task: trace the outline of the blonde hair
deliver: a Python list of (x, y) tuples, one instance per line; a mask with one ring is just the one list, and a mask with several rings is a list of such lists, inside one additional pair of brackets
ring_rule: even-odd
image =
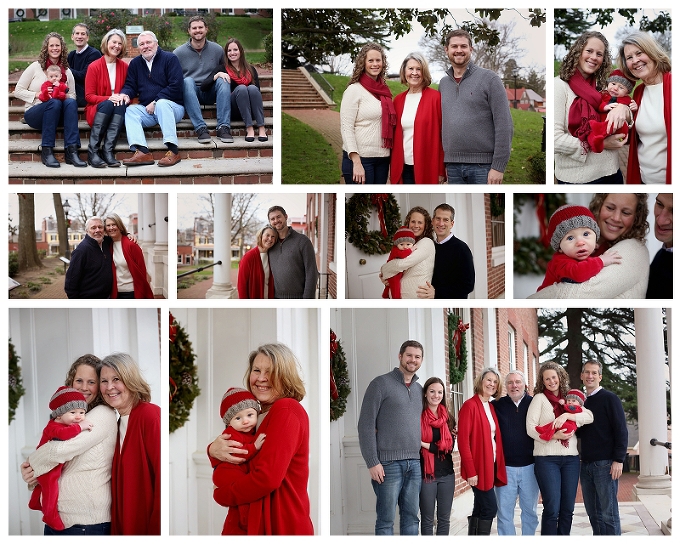
[(299, 402), (303, 399), (306, 393), (304, 384), (300, 376), (300, 366), (298, 360), (288, 346), (281, 343), (271, 343), (262, 345), (250, 353), (249, 357), (248, 368), (244, 379), (247, 390), (253, 393), (250, 382), (250, 376), (256, 356), (261, 354), (267, 357), (270, 361), (272, 367), (270, 377), (272, 383), (272, 387), (278, 392), (281, 398), (293, 398)]
[(265, 230), (269, 229), (273, 231), (275, 238), (278, 239), (278, 234), (275, 228), (270, 225), (267, 225), (261, 229), (258, 233), (256, 239), (257, 246), (260, 248), (263, 248), (262, 243), (262, 241)]
[(151, 398), (151, 394), (150, 387), (142, 375), (137, 363), (129, 354), (117, 352), (105, 357), (101, 362), (101, 367), (107, 367), (112, 369), (120, 379), (131, 395), (133, 400), (133, 408), (140, 402), (150, 402)]
[(104, 226), (106, 226), (106, 220), (112, 220), (116, 224), (122, 236), (127, 236), (128, 232), (122, 220), (116, 213), (110, 213), (104, 217)]
[(125, 35), (120, 29), (114, 28), (107, 32), (102, 39), (100, 46), (100, 50), (104, 56), (108, 53), (108, 43), (110, 39), (113, 35), (120, 37), (122, 41), (121, 50), (119, 54), (118, 53), (118, 58), (122, 58), (125, 56), (127, 45), (127, 40)]
[(432, 81), (432, 79), (426, 59), (420, 52), (412, 52), (406, 56), (401, 65), (399, 74), (401, 83), (407, 85), (408, 83), (406, 77), (406, 68), (409, 60), (413, 60), (419, 63), (421, 68), (422, 82), (421, 88), (429, 87)]
[(618, 63), (625, 76), (634, 81), (638, 79), (628, 68), (625, 57), (624, 49), (626, 45), (632, 45), (638, 48), (649, 57), (654, 64), (654, 72), (663, 74), (671, 71), (671, 62), (667, 53), (649, 33), (640, 31), (634, 31), (623, 39), (619, 47), (618, 54)]
[(492, 373), (496, 376), (497, 380), (497, 389), (492, 398), (497, 399), (501, 396), (502, 392), (502, 383), (500, 375), (497, 369), (492, 367), (488, 367), (483, 369), (481, 373), (475, 377), (473, 384), (473, 390), (475, 394), (482, 395), (483, 393), (483, 382), (484, 378), (488, 373)]

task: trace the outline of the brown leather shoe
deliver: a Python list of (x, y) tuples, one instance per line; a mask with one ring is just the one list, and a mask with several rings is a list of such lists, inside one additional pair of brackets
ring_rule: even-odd
[(172, 151), (168, 150), (163, 158), (158, 161), (158, 166), (163, 167), (167, 167), (172, 166), (178, 163), (181, 159), (179, 154), (174, 154)]
[(125, 166), (153, 165), (155, 162), (151, 153), (143, 153), (138, 150), (136, 150), (134, 154), (131, 158), (123, 160), (122, 163)]

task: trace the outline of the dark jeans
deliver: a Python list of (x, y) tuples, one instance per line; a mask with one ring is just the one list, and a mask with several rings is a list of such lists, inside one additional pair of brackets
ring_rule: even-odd
[(44, 535), (47, 536), (72, 535), (110, 535), (111, 531), (110, 522), (91, 525), (74, 525), (62, 531), (57, 531), (51, 528), (46, 524), (44, 528)]
[[(386, 184), (388, 178), (390, 162), (390, 157), (361, 157), (360, 159), (365, 171), (365, 175), (366, 179), (365, 184)], [(342, 168), (342, 174), (346, 184), (356, 184), (353, 180), (353, 162), (348, 156), (347, 152), (343, 151)]]
[(371, 481), (376, 497), (376, 516), (375, 535), (393, 535), (393, 527), (397, 505), (399, 506), (400, 520), (400, 535), (417, 535), (419, 523), (418, 516), (419, 496), (421, 485), (420, 459), (407, 459), (382, 463), (385, 474), (384, 481), (380, 484), (373, 480)]
[(414, 165), (403, 164), (402, 179), (403, 184), (415, 184)]
[(51, 99), (46, 102), (41, 103), (31, 107), (24, 114), (24, 118), (27, 124), (33, 128), (41, 131), (42, 139), (41, 146), (51, 148), (55, 146), (57, 126), (64, 126), (64, 134), (65, 146), (75, 145), (79, 148), (81, 144), (79, 136), (78, 121), (78, 108), (76, 100), (68, 98), (63, 101), (56, 99)]
[(494, 487), (484, 492), (476, 487), (472, 487), (474, 499), (472, 514), (472, 517), (474, 517), (485, 520), (493, 520), (497, 513), (497, 503)]
[(421, 535), (431, 536), (433, 532), (435, 505), (436, 503), (437, 521), (436, 535), (448, 535), (450, 526), (450, 516), (452, 508), (454, 491), (455, 491), (455, 474), (451, 474), (428, 482), (429, 481), (422, 480), (420, 495)]
[(134, 293), (134, 291), (130, 292), (120, 292), (120, 290), (117, 294), (117, 299), (133, 299), (135, 298)]
[(569, 535), (571, 530), (575, 500), (579, 480), (580, 464), (578, 455), (567, 455), (565, 456), (536, 456), (534, 468), (536, 477), (541, 493), (543, 505), (543, 510), (541, 522), (541, 535)]
[[(602, 177), (590, 182), (584, 184), (624, 184), (623, 175), (619, 169), (616, 173), (611, 175)], [(567, 182), (557, 180), (557, 184), (568, 185), (582, 185), (580, 184), (574, 184)]]
[(617, 497), (618, 489), (618, 480), (613, 480), (610, 473), (612, 460), (602, 460), (589, 463), (581, 462), (580, 475), (581, 486), (584, 503), (594, 535), (621, 535), (621, 527)]

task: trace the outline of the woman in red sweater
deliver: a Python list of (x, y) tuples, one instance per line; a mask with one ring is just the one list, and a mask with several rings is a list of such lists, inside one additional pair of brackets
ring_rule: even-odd
[(89, 65), (85, 80), (85, 98), (87, 103), (85, 110), (87, 123), (92, 127), (88, 147), (88, 163), (95, 168), (112, 167), (119, 167), (121, 163), (115, 159), (115, 148), (120, 131), (124, 124), (126, 104), (118, 94), (124, 85), (129, 64), (122, 60), (126, 51), (126, 36), (120, 29), (111, 29), (103, 38), (101, 44), (101, 51), (104, 55)]
[(128, 233), (120, 217), (116, 213), (111, 213), (105, 219), (105, 227), (107, 235), (114, 241), (111, 247), (113, 275), (114, 280), (111, 295), (111, 299), (153, 299), (154, 295), (149, 283), (149, 279), (142, 250), (137, 243), (128, 238)]
[[(229, 439), (229, 435), (221, 434), (207, 449), (213, 467), (220, 462), (233, 463), (233, 470), (222, 470), (214, 474), (214, 499), (220, 505), (229, 507), (222, 534), (257, 535), (313, 535), (314, 531), (310, 516), (310, 503), (307, 491), (309, 472), (309, 418), (300, 403), (305, 394), (305, 388), (298, 371), (299, 365), (291, 349), (282, 344), (264, 344), (251, 353), (245, 380), (247, 388), (260, 403), (262, 410), (258, 418), (257, 433), (267, 435), (260, 451), (249, 463), (249, 472), (245, 473), (236, 466), (245, 460), (232, 454), (245, 454), (241, 443)], [(245, 527), (239, 518), (239, 509), (233, 507), (249, 504), (249, 515)]]
[(257, 234), (257, 246), (245, 253), (239, 264), (237, 286), (239, 299), (274, 299), (274, 280), (270, 270), (267, 251), (277, 242), (278, 235), (275, 229), (268, 224)]
[(138, 364), (130, 355), (123, 353), (114, 353), (101, 360), (100, 385), (101, 393), (106, 403), (119, 413), (118, 434), (112, 465), (111, 484), (112, 495), (111, 518), (111, 535), (160, 535), (160, 406), (150, 403), (151, 395), (150, 388), (141, 373)]
[(403, 60), (400, 71), (401, 83), (409, 86), (408, 90), (398, 95), (394, 99), (397, 121), (390, 164), (390, 184), (434, 184), (443, 182), (445, 178), (444, 153), (441, 139), (442, 125), (441, 96), (439, 92), (429, 86), (432, 80), (426, 59), (419, 53), (411, 53)]
[(473, 489), (474, 501), (472, 514), (468, 519), (468, 535), (489, 535), (492, 523), (497, 511), (497, 506), (494, 486), (507, 485), (507, 480), (503, 450), (499, 427), (494, 408), (489, 402), (491, 398), (498, 399), (501, 395), (502, 384), (498, 371), (494, 368), (486, 368), (474, 379), (474, 396), (464, 403), (459, 411), (458, 436), (459, 450), (461, 462), (461, 475)]

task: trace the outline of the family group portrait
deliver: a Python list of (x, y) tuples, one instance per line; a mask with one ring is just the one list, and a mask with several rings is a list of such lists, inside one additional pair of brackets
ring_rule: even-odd
[(671, 65), (671, 15), (668, 10), (648, 9), (555, 9), (554, 156), (556, 184), (671, 184), (671, 120), (672, 116)]
[(329, 377), (318, 362), (327, 357), (328, 344), (321, 334), (321, 311), (309, 308), (215, 309), (178, 308), (171, 310), (170, 321), (169, 486), (169, 535), (308, 535), (321, 534), (319, 507), (328, 484), (320, 480), (322, 459), (319, 454), (327, 448), (321, 441), (322, 420), (319, 391)]
[(161, 476), (164, 470), (161, 463), (161, 381), (163, 377), (159, 331), (160, 310), (156, 308), (137, 309), (93, 308), (11, 308), (9, 314), (9, 415), (7, 479), (8, 485), (8, 535), (161, 535), (161, 506)]
[(586, 299), (673, 299), (673, 193), (579, 193), (523, 194), (515, 193), (514, 198), (514, 298)]
[(345, 216), (346, 298), (395, 299), (501, 299), (505, 297), (505, 193), (391, 193), (385, 194), (345, 193)]
[(332, 535), (574, 535), (670, 535), (671, 521), (671, 309), (660, 308), (431, 308), (343, 308), (331, 311), (331, 336), (330, 519)]
[(337, 299), (336, 214), (337, 193), (234, 193), (202, 193), (180, 194), (177, 198), (177, 299)]
[(8, 195), (9, 245), (9, 299), (168, 299), (168, 193), (15, 193)]
[[(281, 14), (282, 128), (289, 137), (282, 141), (282, 183), (388, 184), (458, 184), (545, 183), (545, 119), (546, 109), (545, 74), (546, 14), (544, 9), (283, 9)], [(326, 31), (333, 28), (332, 38)]]
[(273, 97), (272, 52), (273, 10), (241, 8), (217, 9), (115, 8), (50, 9), (9, 9), (9, 54), (10, 74), (9, 123), (10, 183), (143, 183), (178, 183), (271, 183), (273, 174)]

